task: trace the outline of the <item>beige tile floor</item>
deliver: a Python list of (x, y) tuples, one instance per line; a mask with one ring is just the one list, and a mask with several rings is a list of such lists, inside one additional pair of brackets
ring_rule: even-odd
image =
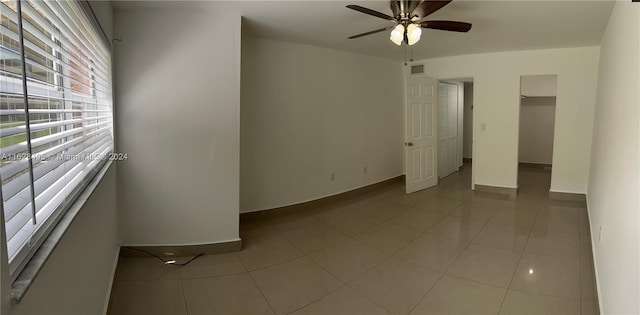
[(468, 164), (463, 170), (446, 178), (436, 187), (405, 196), (403, 185), (399, 183), (332, 204), (284, 215), (270, 216), (241, 223), (240, 231), (244, 249), (237, 253), (202, 256), (185, 267), (167, 266), (155, 258), (120, 258), (110, 302), (109, 314), (450, 314), (596, 314), (597, 309), (590, 241), (585, 205), (578, 202), (554, 201), (547, 198), (551, 173), (540, 169), (520, 169), (520, 194), (514, 199), (495, 194), (473, 192), (469, 189), (470, 169)]

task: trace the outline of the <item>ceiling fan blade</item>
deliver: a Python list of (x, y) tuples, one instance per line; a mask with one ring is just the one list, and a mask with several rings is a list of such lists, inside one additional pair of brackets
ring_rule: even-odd
[(463, 22), (449, 21), (425, 21), (420, 23), (421, 27), (425, 28), (450, 31), (461, 32), (468, 32), (471, 28), (473, 24)]
[(451, 2), (453, 0), (426, 0), (421, 3), (412, 11), (411, 15), (412, 17), (417, 16), (419, 20), (422, 19), (433, 13), (437, 11)]
[(400, 5), (398, 0), (391, 0), (389, 1), (390, 5), (390, 8), (395, 18), (399, 13)]
[(371, 31), (367, 32), (352, 36), (349, 37), (349, 39), (353, 39), (369, 35), (377, 33), (391, 29), (396, 26), (394, 25), (389, 27), (388, 27)]
[(380, 12), (376, 11), (356, 5), (347, 5), (346, 7), (356, 11), (381, 18), (387, 20), (391, 21), (395, 21), (395, 18)]
[(420, 0), (408, 0), (408, 11), (406, 12), (413, 12), (418, 6), (421, 2)]

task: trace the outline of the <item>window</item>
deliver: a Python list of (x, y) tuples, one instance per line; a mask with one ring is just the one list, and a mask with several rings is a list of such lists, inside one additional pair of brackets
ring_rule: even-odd
[(110, 50), (93, 22), (93, 16), (86, 13), (85, 4), (73, 1), (2, 0), (0, 7), (1, 22), (0, 59), (0, 174), (3, 209), (10, 271), (12, 282), (77, 196), (104, 164), (113, 149), (113, 134)]

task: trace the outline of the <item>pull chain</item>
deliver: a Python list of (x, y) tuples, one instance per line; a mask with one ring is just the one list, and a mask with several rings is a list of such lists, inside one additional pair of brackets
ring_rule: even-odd
[(404, 45), (404, 64), (405, 66), (409, 65), (407, 63), (407, 47), (408, 46)]
[(413, 56), (413, 51), (412, 47), (414, 46), (410, 46), (410, 62), (413, 62), (414, 61)]

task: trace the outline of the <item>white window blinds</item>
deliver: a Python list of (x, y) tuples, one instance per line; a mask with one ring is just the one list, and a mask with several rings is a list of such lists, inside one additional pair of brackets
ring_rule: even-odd
[(103, 164), (113, 150), (112, 98), (110, 50), (79, 4), (74, 1), (60, 1), (2, 0), (0, 7), (1, 22), (0, 59), (0, 153), (1, 157), (0, 174), (7, 247), (12, 278), (14, 279), (62, 215)]

